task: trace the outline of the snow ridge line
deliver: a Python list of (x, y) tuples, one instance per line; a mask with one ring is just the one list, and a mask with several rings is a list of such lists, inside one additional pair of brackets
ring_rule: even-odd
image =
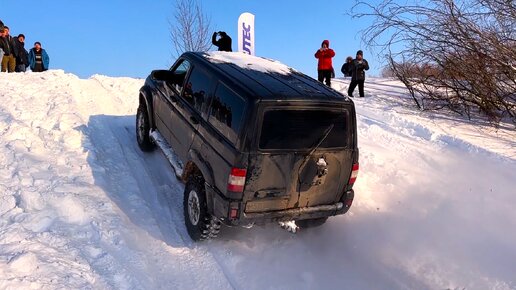
[[(499, 133), (493, 128), (489, 126), (474, 125), (464, 119), (464, 123), (470, 127), (475, 126), (479, 132), (471, 131), (464, 132), (457, 128), (443, 127), (449, 125), (445, 122), (439, 123), (439, 118), (443, 115), (432, 112), (421, 112), (411, 105), (411, 100), (407, 98), (408, 91), (396, 81), (391, 79), (371, 78), (366, 85), (366, 98), (353, 98), (358, 116), (364, 117), (363, 121), (370, 125), (375, 124), (392, 133), (412, 139), (421, 140), (434, 144), (441, 149), (448, 148), (454, 150), (464, 150), (476, 154), (484, 154), (509, 163), (516, 162), (516, 131), (503, 130)], [(350, 79), (333, 79), (332, 87), (347, 96), (347, 87)], [(487, 143), (478, 136), (484, 135), (486, 131), (499, 137), (500, 142), (496, 144)], [(381, 115), (371, 115), (371, 113), (382, 111)], [(393, 105), (392, 98), (398, 101)], [(435, 130), (442, 127), (440, 132)], [(457, 121), (459, 126), (462, 121)], [(387, 122), (385, 120), (388, 115)]]
[[(386, 131), (408, 139), (417, 140), (421, 140), (435, 144), (438, 147), (442, 149), (446, 148), (454, 150), (466, 150), (474, 154), (482, 154), (493, 157), (506, 162), (516, 162), (516, 152), (512, 155), (507, 156), (499, 152), (492, 151), (472, 143), (459, 137), (437, 132), (429, 127), (419, 123), (406, 119), (403, 115), (391, 112), (385, 112), (388, 116), (389, 123), (386, 123), (375, 117), (364, 113), (357, 113), (358, 118), (368, 126), (377, 125)], [(513, 142), (513, 148), (516, 148), (516, 142)], [(386, 119), (384, 115), (382, 119)]]

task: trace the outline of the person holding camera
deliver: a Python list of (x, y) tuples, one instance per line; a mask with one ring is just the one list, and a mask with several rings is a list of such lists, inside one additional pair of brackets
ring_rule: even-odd
[(367, 60), (363, 59), (363, 54), (362, 50), (357, 50), (356, 58), (352, 61), (350, 66), (351, 76), (352, 77), (350, 85), (348, 89), (348, 96), (353, 98), (353, 92), (358, 84), (359, 89), (359, 93), (360, 97), (364, 97), (365, 70), (369, 70), (369, 66)]
[(331, 82), (332, 72), (334, 75), (334, 70), (332, 64), (332, 59), (335, 55), (334, 50), (329, 48), (329, 40), (324, 40), (321, 45), (321, 48), (316, 51), (315, 56), (318, 60), (318, 79), (321, 83), (325, 81), (326, 85), (331, 87)]
[[(220, 31), (218, 32), (214, 32), (212, 36), (212, 44), (218, 47), (218, 51), (223, 51), (232, 52), (232, 40), (224, 31)], [(217, 39), (217, 34), (219, 37), (219, 39)]]

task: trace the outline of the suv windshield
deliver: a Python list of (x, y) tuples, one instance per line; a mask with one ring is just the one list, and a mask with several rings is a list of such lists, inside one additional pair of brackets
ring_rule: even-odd
[(346, 147), (348, 142), (347, 125), (347, 113), (340, 111), (318, 110), (271, 110), (265, 112), (261, 132), (259, 145), (260, 149), (272, 150), (276, 149), (291, 150), (311, 149), (321, 138), (327, 128), (333, 124), (333, 128), (318, 148), (329, 148)]

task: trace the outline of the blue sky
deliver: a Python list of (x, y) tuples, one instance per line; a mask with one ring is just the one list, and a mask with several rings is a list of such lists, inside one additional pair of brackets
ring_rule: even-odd
[[(173, 50), (169, 30), (169, 23), (173, 18), (175, 0), (136, 1), (132, 0), (59, 0), (43, 1), (27, 0), (22, 3), (18, 0), (0, 0), (0, 19), (10, 27), (11, 35), (26, 34), (26, 49), (32, 48), (35, 41), (40, 41), (51, 57), (50, 69), (61, 69), (84, 78), (96, 74), (145, 78), (152, 69), (167, 68), (173, 63)], [(369, 61), (371, 68), (368, 75), (377, 75), (383, 64), (378, 57), (361, 45), (359, 32), (368, 25), (368, 20), (355, 20), (346, 14), (355, 1), (327, 0), (322, 2), (299, 0), (218, 0), (200, 0), (205, 13), (211, 17), (211, 24), (215, 31), (224, 30), (233, 38), (233, 50), (237, 49), (237, 21), (240, 14), (246, 11), (255, 14), (256, 55), (276, 59), (309, 75), (316, 76), (316, 61), (314, 54), (324, 39), (330, 40), (330, 47), (335, 50), (334, 67), (340, 76), (340, 67), (348, 54), (354, 56), (358, 49), (363, 49), (365, 58)]]

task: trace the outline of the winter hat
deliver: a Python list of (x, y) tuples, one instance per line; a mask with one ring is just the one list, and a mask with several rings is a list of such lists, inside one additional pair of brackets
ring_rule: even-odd
[(362, 55), (363, 57), (363, 51), (362, 50), (358, 50), (356, 54), (357, 55)]
[(20, 34), (19, 33), (18, 38), (23, 37), (25, 40), (25, 35), (24, 34)]
[(325, 43), (328, 48), (329, 46), (329, 40), (324, 40), (321, 45), (321, 48)]
[(38, 41), (33, 44), (35, 45), (37, 44), (41, 46), (41, 43)]

